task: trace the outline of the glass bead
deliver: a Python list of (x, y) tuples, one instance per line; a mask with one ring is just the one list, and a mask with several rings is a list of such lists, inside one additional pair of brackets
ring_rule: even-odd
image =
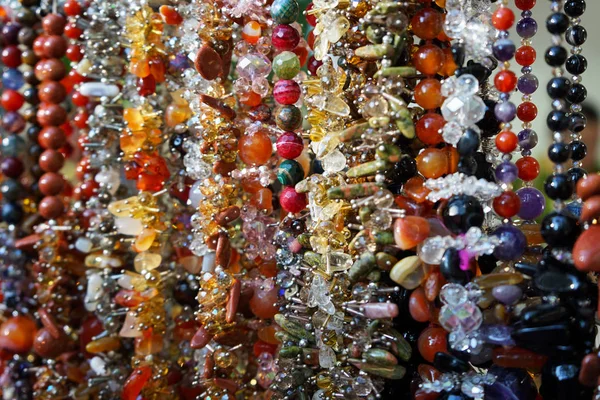
[(292, 52), (285, 51), (280, 53), (274, 57), (272, 65), (273, 71), (280, 79), (291, 79), (295, 77), (300, 71), (300, 62), (298, 56)]
[(300, 35), (294, 27), (290, 25), (281, 24), (274, 27), (272, 33), (271, 41), (273, 45), (277, 50), (282, 51), (291, 51), (297, 46), (300, 41)]

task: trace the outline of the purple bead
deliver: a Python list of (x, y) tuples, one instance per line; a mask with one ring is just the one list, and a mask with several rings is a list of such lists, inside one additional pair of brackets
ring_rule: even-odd
[(501, 285), (494, 287), (492, 291), (492, 295), (499, 301), (507, 305), (511, 305), (518, 301), (521, 297), (523, 292), (521, 288), (515, 285)]
[(517, 23), (516, 30), (519, 36), (526, 39), (533, 37), (537, 32), (537, 22), (532, 18), (523, 18)]
[(485, 386), (485, 400), (532, 400), (536, 399), (538, 391), (532, 378), (525, 369), (511, 368), (503, 368), (493, 364), (487, 372), (497, 378), (494, 384)]
[(500, 61), (505, 62), (503, 61), (508, 61), (513, 58), (516, 50), (515, 44), (509, 39), (499, 39), (493, 44), (492, 48), (494, 56)]
[(11, 22), (2, 27), (2, 42), (6, 45), (18, 45), (18, 34), (21, 28), (20, 24)]
[(26, 123), (23, 117), (17, 112), (7, 112), (2, 118), (2, 128), (11, 133), (18, 133), (22, 131), (25, 127)]
[(497, 166), (495, 171), (495, 175), (498, 182), (506, 183), (510, 183), (514, 182), (517, 178), (518, 174), (518, 169), (516, 165), (510, 162), (506, 161)]
[(520, 92), (526, 95), (533, 94), (538, 88), (539, 82), (536, 76), (532, 74), (526, 74), (519, 77), (518, 81), (517, 86)]
[(521, 205), (518, 216), (526, 220), (532, 220), (540, 216), (544, 212), (546, 202), (545, 198), (541, 192), (537, 189), (532, 187), (526, 187), (519, 189), (516, 193), (520, 199)]
[(503, 102), (496, 104), (494, 111), (496, 117), (499, 121), (504, 122), (510, 122), (515, 119), (516, 113), (516, 106), (512, 102)]
[(536, 132), (530, 129), (524, 129), (518, 133), (519, 145), (523, 150), (531, 150), (537, 145), (538, 141), (538, 137)]
[(170, 59), (169, 63), (169, 67), (170, 71), (174, 71), (181, 72), (187, 69), (192, 67), (188, 57), (182, 54), (177, 54), (174, 58)]
[(506, 261), (515, 260), (523, 254), (527, 245), (527, 240), (524, 234), (517, 228), (511, 225), (502, 225), (494, 231), (493, 235), (500, 239), (500, 244), (497, 245), (494, 250), (494, 255), (497, 259)]

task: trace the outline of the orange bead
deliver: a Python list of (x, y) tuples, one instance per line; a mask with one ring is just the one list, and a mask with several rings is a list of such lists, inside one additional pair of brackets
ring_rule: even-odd
[(446, 330), (440, 327), (432, 326), (425, 329), (420, 335), (417, 342), (418, 349), (422, 357), (428, 362), (432, 363), (437, 352), (442, 352), (447, 353), (447, 334)]
[(239, 95), (239, 99), (241, 103), (246, 105), (252, 107), (258, 106), (262, 101), (262, 97), (258, 94), (252, 91), (250, 91), (246, 93), (242, 93)]
[(445, 60), (444, 52), (437, 46), (432, 44), (427, 44), (420, 47), (413, 55), (413, 64), (417, 70), (426, 75), (434, 75), (443, 67)]
[(260, 130), (251, 133), (247, 133), (240, 138), (238, 145), (239, 155), (243, 162), (249, 165), (263, 165), (270, 159), (273, 148), (271, 140), (268, 134), (264, 130)]
[(441, 134), (441, 130), (446, 122), (440, 114), (434, 113), (427, 113), (418, 120), (415, 126), (417, 137), (425, 144), (429, 146), (434, 146), (444, 141)]
[(263, 188), (264, 188), (260, 183), (258, 175), (254, 176), (244, 176), (241, 181), (242, 187), (245, 192), (250, 193), (255, 193), (259, 190)]
[(539, 174), (540, 170), (540, 166), (538, 161), (533, 157), (527, 156), (518, 160), (515, 164), (518, 169), (518, 177), (524, 181), (531, 181), (535, 179)]
[(540, 371), (546, 362), (547, 360), (547, 356), (541, 355), (528, 350), (516, 347), (508, 348), (499, 347), (493, 350), (492, 362), (497, 365), (506, 368), (524, 368), (533, 371)]
[(411, 20), (412, 30), (415, 35), (422, 39), (435, 39), (442, 30), (443, 24), (443, 17), (441, 13), (429, 7), (420, 10)]
[(517, 214), (519, 210), (521, 205), (519, 196), (515, 192), (511, 191), (505, 191), (493, 200), (493, 207), (495, 212), (500, 216), (504, 218), (510, 218)]
[(515, 20), (515, 16), (513, 12), (510, 8), (506, 7), (500, 7), (493, 13), (492, 18), (492, 23), (495, 28), (499, 30), (507, 30), (511, 28)]
[(257, 43), (261, 36), (262, 29), (260, 25), (257, 21), (250, 21), (245, 24), (242, 30), (242, 38), (250, 44), (254, 45)]
[(249, 303), (251, 311), (258, 317), (264, 319), (268, 319), (273, 318), (276, 313), (278, 312), (279, 308), (277, 304), (278, 296), (278, 287), (274, 286), (273, 288), (267, 289), (255, 288), (254, 294)]
[(457, 66), (455, 62), (450, 48), (447, 48), (443, 50), (445, 57), (445, 59), (444, 64), (442, 68), (439, 72), (439, 74), (445, 77), (453, 76), (457, 68)]
[(513, 132), (509, 131), (502, 131), (496, 136), (495, 143), (498, 150), (504, 153), (509, 153), (513, 152), (516, 148), (518, 144), (518, 138)]
[(171, 25), (177, 25), (183, 23), (183, 17), (177, 12), (175, 8), (167, 5), (163, 5), (159, 7), (159, 11), (165, 23)]
[(422, 203), (426, 201), (430, 190), (424, 186), (425, 182), (423, 178), (419, 176), (414, 177), (409, 179), (405, 184), (403, 188), (406, 196), (418, 203)]
[(250, 202), (254, 206), (258, 209), (268, 214), (272, 212), (273, 208), (272, 203), (272, 191), (267, 188), (261, 188), (254, 194)]
[(507, 93), (514, 91), (516, 87), (517, 83), (517, 78), (515, 73), (509, 70), (502, 70), (496, 74), (494, 79), (494, 83), (496, 87), (500, 92)]
[(415, 88), (414, 95), (416, 103), (425, 109), (432, 109), (439, 108), (442, 104), (444, 99), (441, 93), (441, 83), (437, 79), (429, 78), (420, 81)]
[(431, 306), (426, 297), (423, 288), (419, 287), (411, 293), (409, 303), (409, 313), (413, 319), (419, 322), (427, 322), (431, 317), (431, 312), (430, 308)]
[(149, 63), (147, 59), (132, 59), (130, 63), (130, 72), (140, 78), (144, 78), (150, 75), (150, 67)]
[(438, 178), (450, 172), (450, 169), (448, 153), (444, 149), (431, 148), (427, 148), (420, 153), (416, 158), (418, 171), (426, 178), (431, 179)]
[(28, 316), (19, 315), (19, 316), (8, 318), (0, 327), (0, 348), (17, 353), (27, 353), (32, 347), (34, 342), (34, 338), (37, 328), (35, 322)]
[(123, 390), (121, 394), (121, 400), (136, 400), (146, 383), (152, 376), (152, 368), (148, 366), (144, 366), (134, 369), (123, 385)]

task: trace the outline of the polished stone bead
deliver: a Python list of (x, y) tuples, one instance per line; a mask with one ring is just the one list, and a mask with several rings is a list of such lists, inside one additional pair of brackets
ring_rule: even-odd
[(297, 161), (293, 160), (285, 160), (281, 162), (278, 168), (277, 177), (278, 181), (283, 185), (294, 186), (304, 178), (304, 171), (301, 165)]
[(478, 200), (474, 197), (467, 195), (457, 195), (450, 198), (442, 213), (444, 223), (448, 229), (454, 233), (465, 233), (470, 227), (479, 227), (483, 224), (484, 215), (482, 207)]
[(445, 329), (435, 326), (431, 326), (422, 331), (418, 339), (417, 345), (420, 354), (427, 362), (433, 363), (436, 353), (441, 352), (447, 353), (447, 333)]
[(464, 373), (470, 371), (471, 369), (470, 365), (466, 362), (450, 354), (443, 352), (437, 352), (434, 357), (434, 365), (436, 369), (443, 372), (447, 372)]
[(574, 293), (581, 288), (583, 284), (579, 278), (572, 274), (556, 271), (546, 271), (537, 275), (534, 279), (535, 286), (540, 290), (549, 293)]
[(472, 276), (471, 271), (463, 271), (460, 267), (460, 262), (461, 262), (458, 250), (452, 247), (445, 250), (440, 263), (440, 271), (444, 277), (448, 282), (461, 284), (465, 284), (469, 281)]
[(290, 24), (296, 21), (299, 14), (299, 3), (295, 0), (275, 0), (271, 5), (270, 13), (273, 20), (278, 24)]
[(422, 242), (429, 236), (430, 228), (426, 219), (416, 216), (408, 216), (406, 217), (396, 219), (394, 223), (394, 237), (396, 244), (403, 250), (408, 250), (413, 248)]
[(505, 304), (509, 305), (513, 304), (518, 301), (521, 297), (523, 292), (521, 288), (515, 285), (500, 285), (493, 288), (492, 291), (493, 296), (499, 301)]
[(546, 242), (551, 246), (560, 248), (573, 246), (581, 229), (577, 222), (576, 218), (563, 214), (554, 212), (543, 218), (541, 229), (541, 233)]
[(600, 271), (600, 247), (598, 244), (600, 240), (600, 225), (593, 225), (583, 232), (577, 240), (573, 249), (573, 258), (575, 266), (580, 270), (585, 272), (592, 271), (596, 272)]
[(546, 202), (545, 198), (541, 192), (537, 189), (532, 187), (525, 187), (520, 189), (516, 192), (520, 199), (521, 203), (520, 209), (518, 213), (519, 217), (528, 220), (532, 220), (538, 217), (542, 214), (545, 209)]

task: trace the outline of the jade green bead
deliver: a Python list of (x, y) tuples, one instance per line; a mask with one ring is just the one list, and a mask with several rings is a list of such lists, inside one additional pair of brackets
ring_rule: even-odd
[(295, 0), (275, 0), (271, 6), (271, 15), (274, 21), (278, 24), (290, 24), (296, 21), (298, 17), (299, 13), (299, 3)]

